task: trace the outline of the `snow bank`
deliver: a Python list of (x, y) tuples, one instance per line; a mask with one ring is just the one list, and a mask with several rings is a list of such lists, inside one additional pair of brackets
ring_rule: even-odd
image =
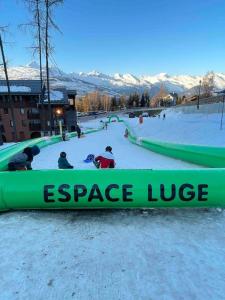
[[(146, 137), (154, 140), (171, 142), (187, 144), (194, 144), (205, 145), (218, 146), (225, 147), (225, 118), (224, 121), (224, 129), (220, 131), (221, 114), (184, 114), (181, 112), (177, 112), (172, 109), (166, 111), (161, 113), (161, 117), (149, 118), (144, 118), (144, 124), (140, 125), (138, 122), (138, 118), (132, 119), (126, 119), (131, 125), (135, 132), (139, 136)], [(167, 114), (164, 121), (162, 117), (163, 113)]]

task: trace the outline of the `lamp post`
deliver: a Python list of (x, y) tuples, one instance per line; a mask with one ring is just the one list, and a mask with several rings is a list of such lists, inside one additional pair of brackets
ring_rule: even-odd
[(63, 112), (61, 108), (57, 108), (55, 112), (57, 118), (57, 120), (59, 124), (59, 129), (61, 137), (63, 132), (62, 131), (62, 120), (60, 120), (58, 119), (61, 115), (62, 117)]
[(202, 82), (200, 79), (199, 84), (199, 91), (198, 96), (197, 109), (199, 110), (200, 99), (201, 87)]

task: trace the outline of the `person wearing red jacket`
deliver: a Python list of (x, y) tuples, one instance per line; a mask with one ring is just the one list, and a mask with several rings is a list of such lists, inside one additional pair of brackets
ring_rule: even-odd
[(112, 147), (108, 146), (107, 146), (104, 153), (100, 155), (95, 158), (95, 164), (97, 168), (103, 168), (101, 169), (111, 168), (115, 168), (115, 161), (114, 157), (112, 153)]

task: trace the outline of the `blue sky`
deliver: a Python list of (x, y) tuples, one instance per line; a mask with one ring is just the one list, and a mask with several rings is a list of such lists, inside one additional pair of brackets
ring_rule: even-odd
[[(96, 70), (106, 73), (131, 73), (136, 75), (147, 74), (153, 74), (164, 72), (174, 75), (179, 74), (201, 74), (211, 70), (218, 72), (225, 72), (225, 0), (191, 0), (185, 1), (179, 0), (152, 0), (65, 0), (64, 4), (55, 10), (55, 18), (63, 34), (53, 32), (52, 37), (55, 48), (55, 59), (59, 67), (67, 72)], [(23, 33), (17, 28), (18, 24), (28, 22), (29, 15), (23, 4), (23, 0), (0, 0), (0, 8), (1, 16), (0, 25), (9, 25), (10, 34), (4, 39), (9, 43), (5, 49), (11, 66), (26, 64), (32, 60), (31, 52), (28, 48), (32, 43), (31, 35)]]

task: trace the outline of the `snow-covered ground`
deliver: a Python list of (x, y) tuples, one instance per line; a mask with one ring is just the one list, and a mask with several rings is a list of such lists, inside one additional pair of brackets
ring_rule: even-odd
[[(93, 169), (95, 168), (93, 164), (86, 164), (82, 161), (87, 157), (88, 154), (93, 154), (97, 155), (104, 152), (105, 147), (109, 145), (112, 146), (116, 162), (116, 168), (125, 169), (184, 169), (197, 168), (197, 166), (157, 154), (132, 144), (124, 137), (125, 126), (120, 123), (112, 123), (108, 126), (108, 130), (101, 131), (94, 134), (90, 134), (80, 139), (74, 138), (69, 141), (56, 144), (43, 149), (41, 151), (40, 155), (36, 157), (33, 164), (32, 163), (34, 169), (57, 169), (58, 167), (57, 162), (61, 151), (66, 151), (69, 162), (77, 169)], [(92, 126), (100, 121), (92, 121), (85, 126)]]
[(174, 142), (186, 144), (196, 144), (216, 146), (225, 146), (225, 117), (223, 121), (224, 123), (223, 130), (220, 130), (221, 114), (189, 114), (177, 113), (172, 109), (165, 111), (166, 117), (164, 121), (162, 117), (164, 111), (161, 114), (160, 120), (158, 117), (152, 118), (144, 118), (144, 123), (140, 125), (138, 122), (138, 118), (132, 119), (127, 119), (134, 129), (138, 136), (150, 138), (154, 140)]
[(16, 143), (4, 143), (4, 144), (0, 146), (0, 150), (2, 150), (11, 146), (15, 144)]
[(74, 211), (66, 212), (61, 211), (47, 212), (43, 211), (31, 212), (13, 212), (1, 214), (0, 219), (0, 234), (1, 238), (0, 249), (1, 256), (0, 265), (1, 278), (0, 283), (0, 300), (24, 300), (28, 299), (41, 300), (46, 299), (50, 300), (89, 299), (101, 300), (106, 299), (114, 300), (159, 299), (171, 300), (190, 299), (204, 300), (209, 299), (224, 299), (225, 285), (224, 281), (225, 275), (225, 215), (214, 210), (169, 209), (171, 210), (152, 210), (144, 211), (140, 210)]
[[(168, 300), (193, 299), (200, 300), (213, 299), (224, 299), (225, 287), (224, 279), (225, 275), (225, 212), (214, 209), (156, 209), (152, 210), (99, 210), (65, 211), (28, 211), (1, 213), (0, 218), (0, 251), (1, 255), (0, 264), (0, 300), (33, 300), (108, 299), (112, 300), (163, 299)], [(118, 168), (192, 168), (197, 167), (186, 163), (157, 155), (130, 143), (123, 137), (124, 129), (123, 124), (111, 124), (108, 130), (89, 135), (79, 140), (75, 138), (69, 141), (56, 144), (42, 150), (33, 163), (33, 168), (57, 168), (57, 159), (60, 151), (66, 151), (70, 162), (74, 164), (77, 169), (94, 167), (82, 162), (88, 153), (101, 153), (106, 145), (112, 145)], [(141, 128), (137, 124), (137, 119), (129, 121), (140, 136), (145, 135), (157, 139), (208, 144), (218, 144), (223, 132), (218, 131), (218, 121), (199, 123), (193, 115), (189, 120), (185, 117), (177, 118), (168, 113), (166, 120), (146, 119)], [(99, 121), (92, 121), (85, 125), (88, 127), (97, 126)], [(203, 127), (205, 127), (205, 139), (203, 133)]]

